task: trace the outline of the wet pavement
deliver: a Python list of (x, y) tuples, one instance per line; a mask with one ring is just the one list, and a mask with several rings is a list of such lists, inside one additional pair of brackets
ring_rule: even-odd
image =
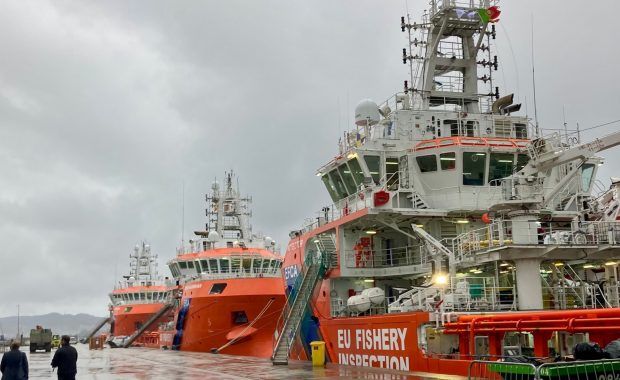
[[(273, 366), (269, 359), (264, 359), (202, 353), (194, 353), (141, 348), (93, 350), (89, 351), (87, 345), (79, 344), (75, 346), (79, 354), (77, 379), (95, 379), (99, 380), (110, 379), (214, 379), (222, 380), (237, 379), (327, 379), (344, 378), (388, 380), (456, 379), (454, 376), (442, 376), (422, 374), (404, 374), (399, 372), (360, 367), (344, 366), (329, 364), (324, 368), (313, 368), (310, 362), (291, 361), (288, 366)], [(50, 364), (54, 351), (50, 353), (28, 353), (30, 368), (30, 379), (49, 379), (56, 378), (56, 373), (52, 374)]]

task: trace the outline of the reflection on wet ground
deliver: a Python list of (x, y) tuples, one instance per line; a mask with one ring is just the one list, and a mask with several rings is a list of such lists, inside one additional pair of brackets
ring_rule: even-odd
[[(216, 379), (221, 380), (240, 379), (332, 379), (344, 377), (360, 379), (387, 380), (455, 379), (455, 376), (441, 376), (421, 374), (404, 374), (397, 372), (359, 367), (343, 366), (328, 364), (326, 368), (313, 368), (309, 362), (291, 361), (288, 366), (273, 366), (268, 359), (264, 359), (202, 353), (195, 353), (138, 348), (124, 349), (107, 349), (95, 351), (89, 351), (86, 345), (76, 345), (79, 354), (77, 379), (95, 379), (99, 380), (114, 379)], [(56, 373), (52, 374), (50, 364), (54, 351), (50, 353), (28, 353), (31, 379), (56, 378)]]

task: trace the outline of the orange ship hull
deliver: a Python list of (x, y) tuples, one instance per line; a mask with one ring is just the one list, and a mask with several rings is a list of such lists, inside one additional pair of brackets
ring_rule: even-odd
[[(113, 318), (114, 326), (111, 334), (114, 336), (130, 336), (153, 316), (157, 312), (165, 305), (162, 303), (151, 303), (147, 304), (133, 304), (113, 307)], [(157, 335), (159, 324), (168, 322), (172, 319), (170, 314), (165, 314), (149, 327), (142, 336), (136, 340), (135, 345), (143, 345), (151, 347), (159, 347), (158, 339), (154, 339)]]
[[(208, 280), (189, 284), (185, 286), (181, 305), (189, 305), (181, 327), (177, 317), (177, 328), (182, 327), (182, 332), (176, 330), (180, 343), (177, 348), (186, 351), (211, 352), (216, 351), (225, 354), (270, 358), (273, 348), (273, 336), (277, 321), (282, 311), (285, 301), (282, 278), (238, 278), (240, 279)], [(213, 294), (213, 284), (223, 284), (227, 284), (220, 294)]]

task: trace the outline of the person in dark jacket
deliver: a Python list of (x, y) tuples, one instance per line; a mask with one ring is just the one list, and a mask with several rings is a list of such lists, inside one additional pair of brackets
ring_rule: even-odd
[(78, 357), (76, 349), (70, 345), (70, 337), (64, 334), (61, 338), (61, 347), (56, 351), (52, 360), (51, 365), (54, 368), (58, 367), (57, 375), (59, 380), (75, 380), (75, 378), (77, 371), (76, 365)]
[(28, 361), (25, 353), (19, 350), (20, 345), (17, 341), (10, 344), (10, 351), (3, 354), (0, 365), (0, 370), (2, 373), (2, 380), (23, 380), (28, 379), (29, 376)]

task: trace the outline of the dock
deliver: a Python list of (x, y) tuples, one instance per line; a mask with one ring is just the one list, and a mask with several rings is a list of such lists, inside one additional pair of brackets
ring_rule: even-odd
[[(363, 367), (343, 366), (329, 363), (325, 368), (313, 368), (310, 362), (291, 360), (287, 366), (274, 366), (269, 359), (233, 356), (217, 354), (171, 351), (143, 348), (88, 350), (88, 346), (84, 344), (75, 345), (79, 355), (77, 380), (95, 379), (99, 380), (126, 379), (165, 379), (169, 378), (235, 380), (250, 379), (325, 379), (348, 378), (382, 380), (400, 380), (455, 379), (454, 376), (408, 373)], [(50, 353), (39, 352), (30, 354), (26, 348), (30, 367), (30, 379), (52, 379), (50, 363), (55, 350)]]

